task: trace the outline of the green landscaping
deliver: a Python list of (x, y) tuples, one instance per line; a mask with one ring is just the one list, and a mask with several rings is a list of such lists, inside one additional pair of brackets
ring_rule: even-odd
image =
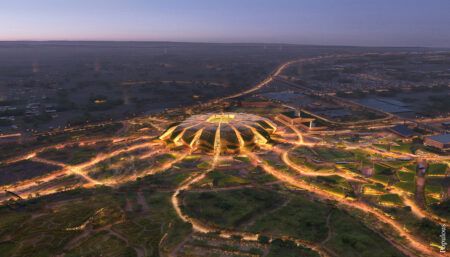
[(334, 161), (332, 162), (348, 160), (347, 161), (354, 159), (354, 155), (350, 152), (343, 150), (344, 149), (334, 148), (316, 147), (313, 149), (318, 156), (319, 156), (321, 160), (326, 161)]
[(324, 240), (327, 234), (326, 219), (330, 209), (329, 207), (323, 204), (309, 200), (300, 196), (296, 196), (291, 198), (287, 205), (273, 212), (267, 214), (256, 220), (249, 230), (256, 233), (268, 234), (276, 237), (280, 237), (286, 235), (294, 238), (317, 242)]
[[(256, 233), (259, 232), (265, 235), (270, 235), (276, 238), (284, 235), (292, 238), (305, 240), (320, 243), (330, 236), (325, 245), (330, 251), (335, 253), (339, 256), (353, 257), (360, 256), (374, 257), (385, 256), (398, 256), (404, 257), (395, 248), (377, 234), (368, 228), (346, 212), (335, 208), (330, 205), (319, 202), (312, 201), (304, 196), (298, 195), (291, 195), (288, 203), (282, 207), (263, 215), (255, 220), (249, 230)], [(331, 228), (332, 234), (328, 235)], [(283, 255), (272, 255), (281, 257)]]
[(253, 188), (249, 189), (239, 189), (241, 190), (210, 192), (187, 192), (183, 194), (185, 204), (183, 208), (189, 215), (206, 223), (223, 228), (235, 228), (252, 218), (253, 216), (262, 212), (270, 210), (280, 204), (283, 197), (275, 192), (264, 189)]
[(298, 256), (305, 257), (319, 257), (320, 255), (314, 251), (310, 249), (301, 247), (302, 246), (296, 246), (294, 242), (285, 240), (276, 239), (271, 243), (270, 248), (269, 255), (268, 253), (267, 257), (300, 257)]
[(432, 210), (438, 215), (448, 220), (450, 220), (450, 199), (447, 199), (449, 200), (438, 202), (440, 203), (435, 203), (431, 205), (430, 205)]
[(415, 192), (415, 186), (416, 188), (415, 182), (403, 182), (403, 181), (395, 184), (394, 187), (396, 187), (405, 191), (412, 194)]
[(76, 165), (87, 161), (94, 157), (100, 151), (106, 149), (106, 144), (101, 145), (86, 146), (84, 147), (78, 145), (68, 146), (61, 149), (51, 148), (40, 153), (38, 155), (43, 158), (60, 162), (66, 163), (72, 165)]
[(374, 183), (376, 184), (364, 184), (363, 189), (364, 194), (371, 195), (376, 194), (374, 195), (382, 194), (387, 192), (382, 184), (378, 183)]
[(401, 206), (403, 205), (403, 203), (399, 195), (395, 194), (384, 194), (379, 197), (379, 202), (384, 205), (388, 205)]
[(413, 153), (414, 151), (413, 146), (415, 146), (411, 143), (406, 143), (401, 141), (397, 141), (396, 144), (391, 147), (391, 151), (395, 152), (406, 153)]
[(342, 161), (347, 160), (347, 161), (355, 159), (354, 158), (354, 154), (351, 152), (341, 149), (337, 148), (321, 147), (301, 147), (295, 149), (294, 154), (305, 157), (313, 158), (318, 160), (320, 161), (331, 162)]
[(331, 193), (339, 195), (341, 197), (353, 197), (354, 195), (353, 189), (352, 187), (347, 180), (343, 178), (338, 175), (332, 175), (330, 176), (317, 176), (314, 180), (310, 181), (313, 183), (324, 190), (325, 190)]
[(443, 163), (430, 163), (427, 170), (427, 174), (430, 176), (441, 176), (446, 175), (448, 168), (447, 164)]
[(75, 248), (67, 252), (65, 256), (71, 257), (88, 256), (113, 256), (132, 257), (136, 257), (137, 255), (134, 249), (125, 245), (121, 240), (111, 236), (108, 232), (104, 231), (96, 234), (90, 237), (89, 240), (86, 240)]
[(397, 174), (399, 179), (404, 182), (414, 182), (415, 178), (415, 173), (410, 172), (406, 172), (398, 171)]
[(331, 220), (331, 226), (334, 232), (332, 237), (325, 245), (331, 249), (339, 256), (352, 257), (357, 257), (361, 256), (368, 257), (378, 257), (382, 256), (397, 257), (404, 257), (404, 255), (399, 252), (385, 240), (349, 215), (340, 211), (334, 211), (330, 220)]
[[(123, 256), (137, 256), (137, 249), (145, 249), (149, 257), (159, 257), (159, 250), (164, 251), (165, 247), (172, 247), (182, 241), (186, 235), (191, 232), (191, 225), (181, 221), (178, 217), (170, 202), (171, 192), (164, 192), (156, 193), (151, 188), (169, 181), (164, 187), (174, 188), (173, 180), (181, 181), (185, 178), (178, 178), (179, 173), (168, 172), (168, 174), (157, 175), (155, 179), (146, 178), (115, 189), (103, 187), (88, 190), (84, 189), (73, 190), (14, 204), (9, 207), (0, 207), (0, 238), (9, 238), (0, 242), (0, 255), (23, 257), (34, 256), (42, 257), (59, 255), (64, 252), (68, 256), (104, 256), (108, 257)], [(150, 208), (146, 210), (136, 198), (140, 187), (145, 189), (141, 193)], [(78, 241), (77, 237), (86, 231), (87, 235)], [(167, 233), (167, 237), (160, 246), (161, 239)], [(132, 205), (126, 208), (128, 200)], [(129, 244), (124, 243), (125, 237)]]
[(322, 172), (328, 172), (334, 170), (334, 166), (333, 165), (325, 164), (319, 162), (315, 162), (304, 157), (299, 156), (296, 154), (291, 154), (289, 157), (294, 163), (298, 165), (302, 165), (310, 169), (318, 172), (319, 175), (321, 171)]
[(386, 151), (390, 152), (389, 151), (401, 153), (406, 153), (410, 154), (415, 152), (417, 150), (418, 146), (418, 145), (413, 143), (405, 142), (398, 140), (399, 141), (395, 141), (392, 145), (391, 143), (387, 144), (388, 143), (382, 143), (374, 144), (372, 145), (379, 149), (381, 150)]
[(216, 170), (209, 173), (206, 179), (207, 184), (209, 182), (215, 187), (220, 187), (235, 186), (240, 185), (247, 184), (251, 183), (249, 181), (240, 177), (238, 171), (216, 171)]

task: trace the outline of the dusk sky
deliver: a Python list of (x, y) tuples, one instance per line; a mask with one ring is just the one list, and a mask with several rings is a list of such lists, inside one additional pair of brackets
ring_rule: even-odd
[(444, 0), (220, 0), (48, 0), (9, 0), (0, 2), (0, 40), (107, 40), (233, 42), (295, 43), (304, 44), (388, 46), (439, 46), (450, 47), (450, 0)]

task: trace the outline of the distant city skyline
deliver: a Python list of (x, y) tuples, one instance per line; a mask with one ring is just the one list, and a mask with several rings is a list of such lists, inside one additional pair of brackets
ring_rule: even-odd
[(75, 40), (126, 41), (157, 41), (243, 43), (276, 43), (365, 46), (405, 46), (450, 47), (450, 0), (380, 0), (376, 1), (342, 0), (295, 1), (287, 0), (233, 0), (221, 1), (199, 0), (156, 0), (152, 1), (136, 0), (123, 1), (119, 0), (86, 0), (70, 1), (44, 0), (36, 1), (25, 0), (21, 1), (3, 1), (0, 5), (0, 41), (33, 40)]

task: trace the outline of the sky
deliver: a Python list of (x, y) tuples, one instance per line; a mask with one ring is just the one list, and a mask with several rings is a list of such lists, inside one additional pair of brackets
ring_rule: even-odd
[(450, 0), (220, 0), (0, 0), (0, 41), (19, 40), (104, 40), (127, 41), (159, 41), (275, 43), (374, 46), (409, 46), (450, 47)]

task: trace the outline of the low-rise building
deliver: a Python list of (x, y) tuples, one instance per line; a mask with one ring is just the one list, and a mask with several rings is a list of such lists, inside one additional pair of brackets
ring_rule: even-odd
[(287, 111), (289, 112), (284, 112), (277, 115), (278, 118), (292, 125), (299, 124), (306, 121), (305, 120), (305, 119), (301, 117), (299, 113), (295, 111)]
[(409, 138), (414, 136), (418, 134), (411, 129), (404, 125), (397, 125), (388, 129), (395, 134), (405, 138)]
[(427, 146), (430, 146), (439, 149), (443, 151), (449, 151), (450, 149), (450, 134), (441, 134), (437, 135), (431, 136), (425, 138), (424, 140), (424, 144)]
[(301, 112), (299, 111), (287, 111), (289, 112), (284, 112), (277, 115), (276, 117), (281, 120), (291, 125), (294, 125), (306, 130), (313, 131), (318, 131), (323, 130), (327, 127), (325, 127), (321, 125), (317, 125), (318, 121), (316, 118), (310, 117), (301, 117)]

